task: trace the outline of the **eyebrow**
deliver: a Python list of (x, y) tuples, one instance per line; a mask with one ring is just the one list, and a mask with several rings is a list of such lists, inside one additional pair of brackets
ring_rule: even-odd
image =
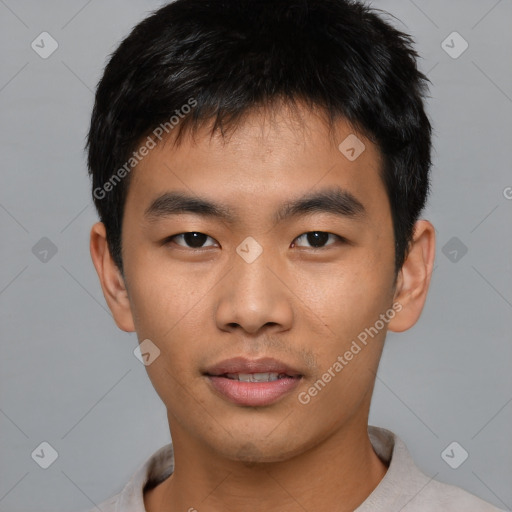
[[(303, 216), (317, 212), (332, 214), (356, 220), (361, 220), (366, 217), (367, 211), (361, 202), (350, 192), (340, 187), (329, 187), (310, 193), (281, 205), (273, 217), (273, 221), (277, 223), (295, 217)], [(153, 201), (145, 210), (144, 217), (150, 222), (155, 222), (161, 219), (174, 215), (191, 213), (205, 217), (217, 218), (231, 224), (237, 222), (238, 217), (234, 211), (226, 206), (204, 198), (189, 195), (183, 192), (173, 191), (164, 193)]]

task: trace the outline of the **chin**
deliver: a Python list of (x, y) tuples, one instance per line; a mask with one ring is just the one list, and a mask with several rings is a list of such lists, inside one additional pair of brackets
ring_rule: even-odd
[(258, 438), (257, 434), (246, 432), (245, 435), (241, 435), (230, 437), (226, 437), (222, 440), (217, 440), (214, 449), (225, 458), (243, 463), (249, 467), (261, 464), (281, 462), (292, 458), (306, 449), (306, 447), (301, 445), (295, 436), (293, 436), (293, 446), (290, 442), (290, 436), (285, 436), (280, 438), (274, 437), (271, 439), (267, 437)]

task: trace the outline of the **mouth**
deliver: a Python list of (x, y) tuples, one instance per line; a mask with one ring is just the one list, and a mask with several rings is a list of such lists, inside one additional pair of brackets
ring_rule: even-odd
[[(252, 378), (268, 380), (276, 380), (283, 377), (293, 377), (302, 376), (300, 371), (285, 363), (277, 359), (271, 358), (250, 359), (243, 357), (234, 357), (220, 362), (205, 369), (202, 373), (211, 376), (226, 376), (227, 378), (236, 379), (247, 381), (246, 376), (252, 376)], [(250, 380), (250, 382), (260, 382), (260, 380)]]
[(207, 369), (203, 374), (208, 380), (213, 391), (223, 399), (241, 406), (265, 406), (275, 403), (289, 393), (298, 386), (303, 377), (299, 371), (275, 359), (266, 358), (257, 360), (250, 360), (243, 358), (235, 358), (221, 362)]
[(291, 378), (295, 377), (285, 374), (287, 373), (261, 372), (259, 373), (232, 373), (220, 375), (222, 377), (243, 382), (270, 382), (282, 379)]

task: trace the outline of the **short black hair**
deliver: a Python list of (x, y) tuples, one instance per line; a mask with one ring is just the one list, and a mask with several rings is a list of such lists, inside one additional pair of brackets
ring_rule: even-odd
[(417, 67), (417, 53), (411, 36), (395, 28), (383, 17), (389, 14), (354, 0), (176, 0), (153, 12), (136, 26), (111, 56), (97, 88), (86, 146), (94, 202), (106, 230), (109, 249), (116, 265), (123, 272), (121, 237), (124, 206), (132, 169), (140, 157), (135, 151), (147, 136), (147, 144), (172, 130), (178, 143), (183, 133), (192, 127), (192, 132), (211, 121), (212, 132), (236, 126), (255, 108), (269, 108), (280, 100), (294, 106), (299, 102), (324, 113), (331, 129), (336, 120), (343, 119), (377, 146), (383, 158), (381, 176), (389, 199), (394, 231), (396, 274), (404, 264), (413, 234), (413, 227), (425, 205), (430, 190), (431, 126), (424, 105), (429, 80)]

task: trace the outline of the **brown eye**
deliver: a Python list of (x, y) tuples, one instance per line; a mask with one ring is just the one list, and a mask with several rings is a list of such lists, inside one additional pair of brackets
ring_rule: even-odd
[[(203, 233), (197, 232), (186, 232), (188, 233), (183, 233), (172, 236), (167, 239), (167, 243), (173, 241), (178, 245), (188, 248), (195, 249), (199, 249), (203, 247), (210, 247), (215, 245), (216, 243), (214, 239)], [(209, 239), (215, 243), (208, 245), (203, 244)]]
[(332, 245), (335, 241), (328, 244), (329, 237), (334, 237), (339, 240), (344, 240), (339, 236), (334, 234), (321, 231), (312, 231), (303, 234), (296, 238), (293, 244), (294, 245), (304, 246), (303, 245), (294, 243), (297, 241), (307, 242), (311, 248), (322, 248), (329, 245)]

